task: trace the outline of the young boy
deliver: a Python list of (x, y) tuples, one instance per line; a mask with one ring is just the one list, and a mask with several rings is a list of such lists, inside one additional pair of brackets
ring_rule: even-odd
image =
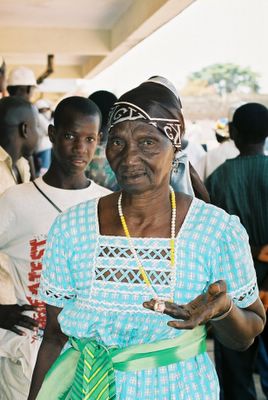
[[(59, 213), (80, 202), (108, 194), (110, 191), (87, 179), (84, 172), (94, 155), (98, 139), (101, 122), (101, 115), (97, 106), (91, 100), (75, 96), (67, 98), (60, 102), (55, 111), (54, 126), (49, 125), (49, 136), (53, 146), (53, 157), (51, 165), (46, 174), (32, 182), (13, 187), (6, 191), (0, 198), (0, 267), (0, 283), (6, 291), (6, 297), (0, 299), (0, 356), (0, 386), (1, 400), (17, 399), (22, 400), (27, 399), (31, 377), (46, 320), (45, 308), (41, 302), (37, 300), (37, 295), (42, 264), (42, 259), (45, 249), (46, 237), (52, 223)], [(12, 285), (9, 290), (8, 285), (12, 279)], [(1, 295), (5, 292), (0, 290)]]

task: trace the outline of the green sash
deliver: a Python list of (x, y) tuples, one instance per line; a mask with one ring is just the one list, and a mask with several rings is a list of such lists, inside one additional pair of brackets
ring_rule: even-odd
[(187, 331), (177, 338), (155, 342), (150, 344), (135, 345), (120, 349), (115, 347), (108, 348), (92, 339), (80, 339), (70, 338), (72, 347), (64, 352), (54, 363), (46, 375), (45, 380), (36, 400), (113, 400), (116, 398), (114, 369), (122, 371), (135, 371), (146, 369), (156, 368), (179, 362), (195, 356), (206, 351), (206, 330), (204, 326), (200, 326), (192, 330)]

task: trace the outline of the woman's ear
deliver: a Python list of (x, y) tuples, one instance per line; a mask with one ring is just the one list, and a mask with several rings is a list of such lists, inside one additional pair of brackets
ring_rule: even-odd
[(55, 141), (55, 137), (56, 131), (54, 125), (50, 124), (48, 127), (48, 135), (51, 142), (52, 143), (56, 142)]

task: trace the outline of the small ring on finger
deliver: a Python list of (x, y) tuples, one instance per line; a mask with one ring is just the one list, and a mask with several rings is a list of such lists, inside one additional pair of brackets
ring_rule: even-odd
[(163, 314), (165, 310), (165, 301), (163, 300), (156, 300), (154, 306), (154, 311), (156, 312), (161, 313)]

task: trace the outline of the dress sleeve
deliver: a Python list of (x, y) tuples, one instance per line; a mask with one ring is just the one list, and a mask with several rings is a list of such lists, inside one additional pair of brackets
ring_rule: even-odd
[(249, 243), (248, 236), (244, 228), (241, 224), (238, 217), (234, 216), (230, 216), (226, 228), (218, 240), (217, 246), (212, 251), (211, 257), (210, 257), (212, 265), (212, 282), (221, 279), (225, 280), (227, 284), (227, 292), (232, 298), (234, 302), (238, 307), (243, 308), (247, 307), (253, 303), (258, 298), (258, 290), (255, 270), (251, 254)]
[(76, 296), (75, 290), (75, 286), (70, 267), (72, 251), (70, 238), (68, 236), (64, 220), (64, 213), (56, 219), (49, 232), (46, 245), (46, 250), (43, 259), (43, 266), (39, 290), (39, 296), (45, 303), (62, 308), (69, 302), (74, 300)]

